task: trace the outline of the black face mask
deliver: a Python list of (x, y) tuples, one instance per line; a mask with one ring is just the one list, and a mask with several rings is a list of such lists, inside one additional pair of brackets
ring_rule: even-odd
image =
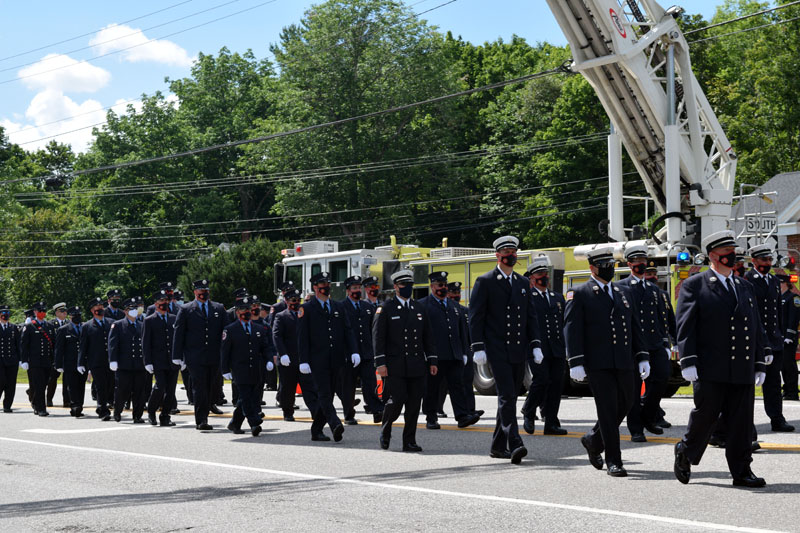
[(116, 309), (119, 307), (120, 303), (120, 301), (118, 300), (113, 300), (109, 302), (109, 304), (112, 308)]
[(328, 296), (330, 293), (330, 286), (325, 286), (327, 287), (322, 287), (318, 288), (319, 293), (324, 296)]
[(362, 295), (361, 291), (354, 291), (352, 292), (351, 293), (351, 298), (356, 301), (360, 300)]
[(447, 294), (447, 289), (445, 288), (439, 288), (434, 291), (435, 295), (441, 299), (445, 298)]
[(646, 264), (642, 263), (638, 263), (640, 264), (636, 264), (631, 267), (632, 272), (637, 275), (640, 276), (644, 274), (646, 270)]
[(79, 314), (77, 315), (72, 315), (71, 317), (71, 321), (75, 324), (80, 324), (81, 322), (81, 315)]
[(377, 297), (379, 293), (379, 289), (370, 289), (368, 292), (369, 296), (376, 298)]
[(613, 264), (609, 266), (598, 267), (598, 277), (604, 281), (608, 283), (612, 281), (615, 273), (615, 267)]
[(167, 311), (169, 304), (167, 303), (161, 303), (157, 305), (157, 309), (162, 312)]
[(741, 266), (734, 269), (734, 271), (741, 277), (743, 277), (746, 271), (745, 267), (743, 266)]
[(512, 254), (510, 255), (501, 257), (501, 262), (505, 265), (511, 267), (513, 267), (517, 262), (517, 256), (516, 254)]
[(411, 285), (404, 285), (406, 286), (398, 287), (398, 294), (403, 298), (407, 299), (411, 297), (413, 292), (413, 286)]
[(209, 299), (209, 292), (207, 291), (202, 291), (198, 293), (197, 293), (196, 297), (199, 301), (204, 302)]
[(549, 277), (547, 276), (543, 276), (543, 277), (538, 279), (534, 279), (535, 284), (540, 287), (543, 288), (547, 288), (549, 281)]
[(460, 294), (456, 295), (454, 295), (449, 298), (456, 302), (460, 302), (461, 298)]
[(289, 310), (290, 309), (292, 311), (296, 311), (298, 310), (300, 305), (298, 301), (297, 303), (291, 303), (287, 304)]
[(724, 266), (732, 268), (736, 262), (736, 255), (735, 251), (732, 251), (727, 254), (719, 256), (719, 262)]
[(93, 316), (94, 316), (97, 318), (103, 318), (104, 316), (104, 309), (99, 309), (92, 311)]
[(770, 266), (772, 265), (759, 265), (756, 267), (757, 271), (763, 275), (767, 275), (770, 271), (772, 267)]
[(250, 311), (246, 311), (244, 312), (239, 314), (239, 319), (243, 321), (249, 321), (251, 318), (251, 313)]

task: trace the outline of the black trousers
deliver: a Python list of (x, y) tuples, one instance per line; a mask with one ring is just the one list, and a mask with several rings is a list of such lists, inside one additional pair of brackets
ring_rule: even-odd
[(192, 385), (191, 374), (188, 367), (181, 371), (182, 381), (184, 385), (185, 391), (187, 395), (187, 399), (188, 403), (194, 403)]
[[(46, 390), (46, 400), (48, 406), (52, 405), (58, 384), (58, 380), (61, 375), (55, 368), (51, 368)], [(68, 390), (65, 383), (62, 383), (62, 405), (66, 406), (70, 404), (69, 399)]]
[(295, 364), (287, 366), (280, 366), (278, 370), (281, 387), (279, 388), (278, 395), (284, 416), (291, 416), (294, 412), (295, 391), (299, 382), (303, 399), (313, 418), (312, 427), (312, 436), (321, 433), (326, 421), (325, 415), (319, 405), (318, 395), (314, 381), (311, 375), (299, 373), (299, 366)]
[(251, 428), (261, 425), (262, 421), (260, 414), (260, 404), (258, 398), (258, 384), (237, 384), (239, 396), (232, 417), (232, 421), (231, 425), (236, 428), (241, 428), (243, 422), (246, 418)]
[(224, 379), (218, 371), (213, 381), (214, 381), (212, 390), (212, 394), (211, 398), (214, 404), (218, 405), (222, 405), (225, 399), (224, 388)]
[(381, 431), (387, 440), (391, 438), (392, 423), (399, 418), (405, 406), (404, 417), (403, 444), (416, 443), (416, 431), (423, 394), (425, 393), (426, 376), (412, 377), (394, 377), (390, 375), (383, 378), (384, 387), (383, 392), (384, 405)]
[(495, 379), (498, 405), (496, 424), (490, 449), (498, 451), (513, 450), (524, 444), (519, 434), (516, 405), (518, 396), (524, 377), (525, 362), (512, 363), (489, 356), (489, 364)]
[(634, 370), (626, 370), (608, 369), (606, 370), (587, 370), (589, 383), (593, 394), (597, 412), (598, 421), (586, 435), (594, 449), (601, 451), (605, 450), (605, 459), (607, 464), (622, 465), (620, 446), (619, 426), (629, 411), (633, 398)]
[(558, 418), (566, 364), (566, 359), (562, 357), (545, 357), (541, 364), (536, 364), (532, 361), (528, 362), (532, 375), (532, 379), (528, 394), (522, 409), (523, 415), (533, 418), (537, 408), (541, 407), (545, 426), (555, 428), (561, 425)]
[(344, 368), (342, 374), (342, 392), (340, 395), (343, 405), (349, 408), (344, 410), (344, 418), (350, 419), (355, 417), (356, 411), (354, 405), (357, 384), (360, 378), (361, 383), (362, 395), (365, 403), (372, 413), (381, 413), (383, 409), (383, 405), (377, 394), (377, 380), (375, 372), (373, 360), (362, 360), (358, 366), (354, 368)]
[(134, 419), (141, 418), (144, 412), (144, 406), (146, 399), (146, 387), (150, 376), (144, 369), (138, 370), (128, 370), (118, 369), (115, 373), (116, 388), (114, 399), (114, 415), (121, 415), (128, 400), (132, 400), (132, 415)]
[(15, 395), (19, 365), (15, 364), (8, 366), (0, 363), (0, 394), (2, 394), (3, 400), (3, 408), (8, 409), (12, 408)]
[(218, 389), (217, 376), (221, 379), (218, 365), (192, 365), (189, 369), (191, 374), (192, 390), (193, 394), (195, 418), (195, 423), (200, 424), (207, 423), (211, 402), (216, 400), (219, 391)]
[(148, 413), (151, 417), (155, 417), (156, 412), (161, 408), (160, 418), (163, 422), (170, 420), (170, 411), (176, 403), (176, 391), (178, 375), (179, 370), (177, 366), (171, 365), (170, 369), (155, 369), (154, 373), (155, 381), (155, 386), (152, 387), (147, 404)]
[(649, 351), (649, 359), (651, 371), (645, 382), (645, 396), (641, 395), (642, 380), (638, 370), (634, 373), (633, 400), (631, 408), (627, 416), (627, 427), (632, 434), (643, 433), (645, 425), (654, 423), (661, 418), (660, 402), (665, 392), (670, 371), (670, 365), (669, 358), (664, 347)]
[(33, 411), (40, 412), (46, 411), (46, 389), (50, 373), (50, 367), (35, 367), (31, 366), (28, 371), (32, 400)]
[(107, 365), (103, 365), (90, 369), (93, 379), (93, 384), (96, 390), (96, 401), (97, 405), (96, 412), (102, 418), (110, 413), (110, 408), (113, 403), (114, 397), (115, 377), (113, 372), (109, 369)]
[(782, 424), (786, 422), (782, 409), (781, 375), (781, 371), (783, 367), (783, 352), (782, 347), (777, 349), (773, 349), (774, 358), (772, 363), (766, 367), (766, 377), (762, 387), (764, 406), (765, 411), (771, 421), (772, 425)]
[(751, 443), (753, 439), (752, 435), (754, 403), (754, 384), (747, 385), (711, 382), (699, 380), (693, 383), (695, 408), (691, 411), (684, 440), (686, 447), (686, 457), (695, 465), (699, 464), (715, 425), (720, 416), (727, 422), (727, 429), (725, 453), (730, 472), (734, 478), (741, 478), (749, 472), (752, 456)]
[(64, 368), (63, 385), (68, 391), (69, 399), (69, 404), (72, 412), (82, 412), (84, 405), (85, 395), (87, 376), (78, 372), (75, 368)]
[(437, 421), (437, 412), (440, 408), (440, 396), (443, 384), (446, 383), (454, 413), (455, 419), (460, 420), (470, 415), (472, 411), (468, 409), (463, 387), (463, 369), (464, 365), (462, 360), (440, 360), (437, 363), (438, 370), (436, 376), (428, 375), (423, 403), (423, 411), (429, 421)]
[(473, 357), (470, 353), (468, 356), (468, 361), (463, 369), (462, 382), (464, 387), (466, 406), (469, 412), (474, 412), (476, 409), (474, 387), (473, 388), (474, 374), (474, 368)]
[(342, 423), (338, 416), (333, 401), (333, 397), (340, 379), (342, 369), (332, 369), (314, 370), (312, 366), (312, 371), (311, 375), (317, 390), (318, 398), (318, 404), (331, 430)]
[(788, 399), (798, 400), (798, 368), (796, 358), (796, 343), (788, 345), (784, 345), (782, 366), (783, 386), (783, 395)]

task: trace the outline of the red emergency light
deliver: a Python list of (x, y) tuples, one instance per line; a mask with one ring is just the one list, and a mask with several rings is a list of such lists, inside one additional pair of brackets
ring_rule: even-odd
[(797, 283), (800, 278), (800, 276), (796, 274), (792, 274), (794, 275), (790, 275), (790, 282), (793, 283)]

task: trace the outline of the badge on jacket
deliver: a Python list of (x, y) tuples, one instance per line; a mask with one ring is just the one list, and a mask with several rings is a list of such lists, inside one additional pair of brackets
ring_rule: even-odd
[(800, 296), (794, 296), (793, 301), (795, 307), (800, 307)]
[(298, 318), (302, 318), (304, 315), (304, 308), (302, 307), (301, 306), (298, 312)]

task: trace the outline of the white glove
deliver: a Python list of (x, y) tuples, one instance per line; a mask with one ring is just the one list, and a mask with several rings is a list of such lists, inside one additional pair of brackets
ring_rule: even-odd
[(64, 371), (63, 368), (57, 368), (57, 370), (56, 368), (57, 372), (62, 373), (62, 375)]
[(792, 344), (793, 342), (793, 340), (789, 338), (785, 338), (784, 343), (788, 345)]
[(22, 362), (21, 361), (20, 366), (22, 369), (27, 371), (29, 368), (29, 364), (26, 362)]
[(767, 365), (771, 365), (774, 359), (774, 355), (770, 354), (765, 356), (765, 364)]
[(578, 365), (578, 366), (570, 368), (570, 378), (575, 381), (581, 382), (586, 380), (586, 374), (585, 369), (583, 365)]
[(479, 364), (477, 365), (482, 365), (486, 364), (487, 360), (487, 356), (485, 350), (475, 351), (473, 358), (474, 363)]
[(681, 370), (681, 373), (684, 379), (690, 382), (697, 381), (698, 375), (696, 366), (691, 366)]
[(640, 375), (642, 379), (643, 380), (648, 379), (647, 378), (650, 374), (651, 368), (650, 370), (650, 365), (648, 361), (642, 361), (638, 363), (638, 367)]
[(231, 380), (232, 378), (232, 374), (230, 373), (225, 373), (224, 375), (223, 373), (223, 378), (227, 380)]
[(290, 366), (291, 362), (289, 356), (285, 354), (281, 356), (280, 360), (280, 364), (283, 366)]
[(534, 363), (538, 365), (542, 363), (544, 358), (542, 350), (538, 347), (534, 347), (533, 350)]
[(186, 370), (187, 367), (185, 363), (181, 362), (180, 366), (180, 370), (182, 371)]
[(462, 356), (463, 360), (463, 364), (466, 365), (468, 364), (468, 356), (466, 355), (464, 355)]
[(182, 366), (182, 360), (178, 359), (173, 359), (171, 360), (172, 364), (179, 366)]
[(762, 386), (764, 382), (766, 377), (766, 373), (764, 372), (756, 372), (755, 375), (755, 386)]
[(80, 374), (85, 374), (86, 370), (85, 367), (81, 366), (79, 366), (78, 365), (77, 370)]
[(668, 359), (670, 359), (672, 354), (672, 350), (669, 348), (665, 348), (666, 356), (667, 354)]
[(118, 369), (118, 363), (115, 361), (111, 361), (109, 365), (109, 367), (112, 371), (116, 372)]
[(145, 365), (145, 368), (148, 373), (153, 374), (154, 372), (154, 368), (152, 364), (147, 364), (149, 365)]
[(268, 361), (266, 365), (266, 367), (267, 371), (271, 371), (274, 369), (274, 365), (273, 362), (269, 361)]
[(360, 356), (358, 353), (354, 353), (351, 355), (351, 359), (353, 366), (353, 367), (357, 367), (360, 363), (361, 361)]
[(299, 371), (303, 374), (309, 374), (311, 373), (311, 369), (308, 363), (303, 363), (299, 365)]

